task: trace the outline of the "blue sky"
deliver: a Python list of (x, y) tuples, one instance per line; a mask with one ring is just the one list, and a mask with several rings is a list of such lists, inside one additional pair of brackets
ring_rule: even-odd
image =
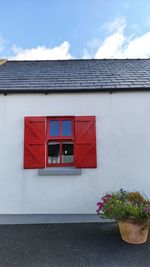
[(82, 58), (131, 58), (150, 57), (150, 2), (146, 0), (58, 0), (0, 0), (0, 57), (15, 59), (59, 59)]

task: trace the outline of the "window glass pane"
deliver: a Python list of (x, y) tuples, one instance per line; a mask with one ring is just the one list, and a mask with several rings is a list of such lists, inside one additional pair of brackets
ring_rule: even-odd
[(50, 136), (59, 136), (60, 134), (60, 121), (58, 120), (51, 120), (50, 123)]
[(71, 142), (64, 142), (66, 143), (62, 143), (62, 163), (73, 163), (74, 158), (73, 151), (73, 143)]
[(56, 164), (60, 163), (60, 143), (53, 142), (49, 142), (48, 145), (48, 163), (51, 164)]
[(62, 136), (72, 136), (72, 121), (70, 120), (63, 120), (62, 123)]

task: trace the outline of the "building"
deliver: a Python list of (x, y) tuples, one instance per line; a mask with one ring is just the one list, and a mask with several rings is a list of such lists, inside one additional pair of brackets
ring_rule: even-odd
[(96, 203), (104, 192), (122, 189), (140, 190), (150, 197), (150, 127), (149, 119), (150, 109), (150, 59), (132, 59), (120, 60), (109, 59), (107, 60), (76, 60), (44, 61), (7, 61), (0, 64), (0, 149), (0, 223), (62, 222), (93, 221), (98, 220), (96, 213)]

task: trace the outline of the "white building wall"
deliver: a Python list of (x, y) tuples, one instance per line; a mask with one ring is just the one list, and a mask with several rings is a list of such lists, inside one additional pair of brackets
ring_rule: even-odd
[[(0, 94), (0, 201), (0, 214), (94, 214), (96, 209), (96, 203), (104, 192), (112, 190), (127, 189), (136, 189), (142, 191), (150, 198), (150, 110), (150, 92), (144, 92), (130, 93), (115, 93), (111, 94), (107, 93), (69, 94), (52, 94), (48, 95), (40, 94), (36, 95), (32, 94), (22, 94), (4, 96)], [(24, 116), (33, 116), (91, 115), (96, 115), (97, 145), (97, 169), (82, 169), (82, 175), (64, 176), (38, 176), (38, 170), (23, 170)]]

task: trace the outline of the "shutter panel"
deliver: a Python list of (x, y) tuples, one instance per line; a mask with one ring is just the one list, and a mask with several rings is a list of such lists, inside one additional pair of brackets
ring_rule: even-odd
[(24, 122), (24, 168), (30, 169), (35, 168), (44, 168), (45, 166), (45, 148), (46, 128), (46, 118), (44, 117), (25, 117)]
[(87, 168), (96, 168), (97, 165), (96, 160), (96, 129), (95, 116), (78, 116), (76, 117), (75, 118), (75, 142), (74, 149), (75, 165), (78, 169), (78, 167)]

